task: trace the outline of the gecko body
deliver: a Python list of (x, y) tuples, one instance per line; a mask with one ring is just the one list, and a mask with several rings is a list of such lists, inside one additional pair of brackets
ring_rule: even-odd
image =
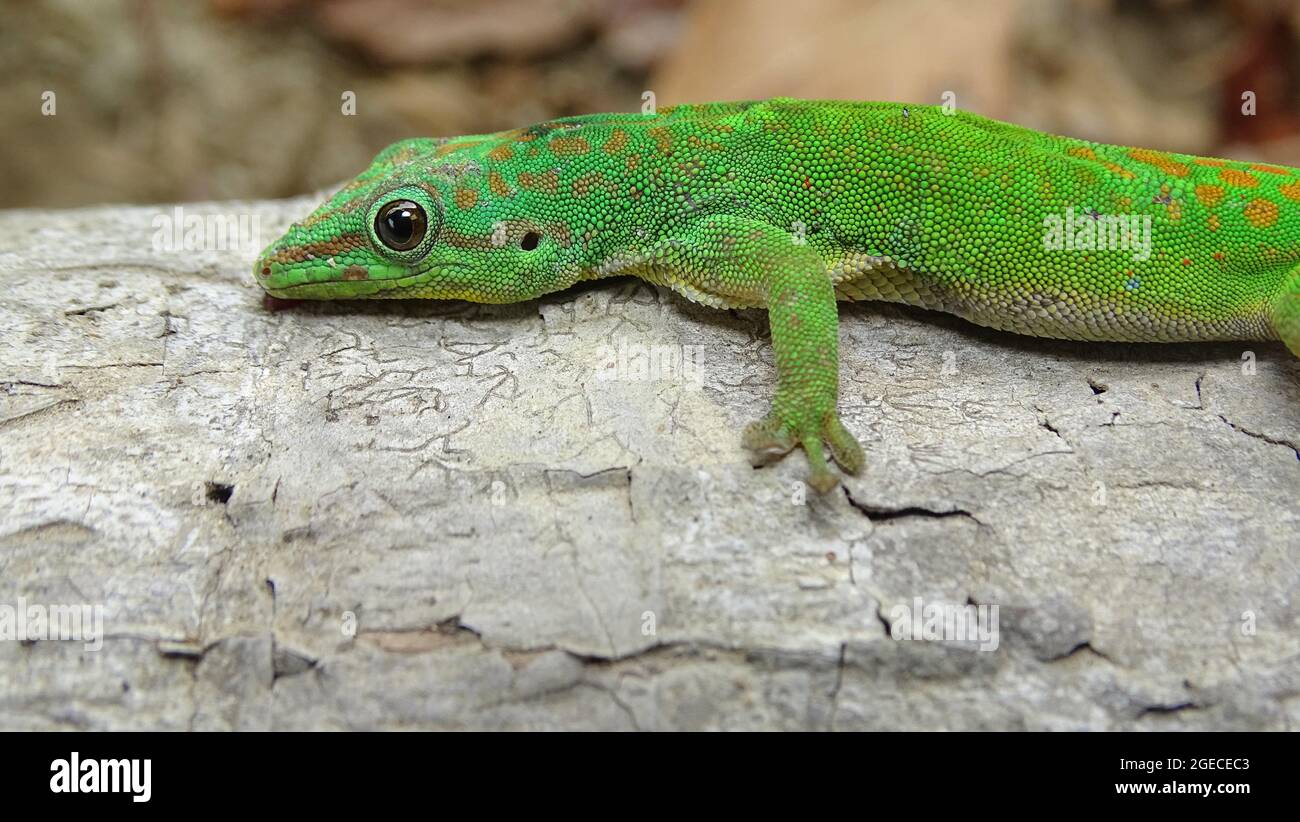
[(528, 300), (588, 279), (631, 274), (716, 308), (767, 308), (779, 377), (770, 414), (744, 431), (743, 441), (761, 460), (778, 457), (801, 445), (809, 455), (812, 486), (825, 492), (837, 484), (822, 448), (850, 474), (862, 469), (862, 449), (838, 419), (838, 300), (889, 300), (948, 312), (986, 326), (1040, 337), (1124, 341), (1282, 340), (1300, 356), (1300, 171), (1283, 166), (1223, 160), (1069, 139), (938, 107), (776, 99), (767, 101), (676, 106), (651, 115), (605, 114), (565, 118), (494, 134), (405, 140), (389, 147), (361, 174), (264, 252), (253, 274), (270, 296), (287, 299), (428, 298), (500, 303)]

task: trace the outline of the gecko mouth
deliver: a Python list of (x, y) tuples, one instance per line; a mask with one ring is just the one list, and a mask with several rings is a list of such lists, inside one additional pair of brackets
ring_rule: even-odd
[[(339, 299), (401, 296), (396, 293), (437, 280), (441, 273), (449, 273), (469, 267), (455, 263), (438, 263), (414, 272), (407, 268), (390, 267), (391, 274), (384, 276), (387, 272), (381, 268), (377, 277), (375, 270), (359, 265), (351, 265), (336, 273), (332, 268), (327, 271), (336, 276), (312, 277), (320, 268), (305, 269), (269, 263), (263, 259), (255, 267), (255, 275), (260, 285), (269, 297), (282, 300), (311, 299)], [(293, 277), (297, 282), (285, 282), (286, 277)]]

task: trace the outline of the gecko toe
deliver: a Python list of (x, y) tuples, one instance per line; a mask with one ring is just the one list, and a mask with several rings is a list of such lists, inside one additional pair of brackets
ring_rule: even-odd
[(861, 446), (853, 435), (843, 425), (837, 418), (831, 417), (824, 427), (823, 435), (829, 447), (831, 455), (839, 467), (847, 473), (855, 475), (860, 473), (865, 463), (865, 457)]
[(763, 420), (750, 423), (745, 429), (742, 435), (742, 442), (745, 448), (751, 452), (751, 461), (756, 465), (765, 465), (778, 460), (790, 452), (798, 442), (781, 423), (773, 417), (770, 416)]
[(806, 453), (810, 467), (810, 473), (806, 481), (808, 485), (820, 494), (826, 494), (833, 490), (839, 483), (839, 478), (829, 467), (823, 453), (822, 441), (819, 434), (803, 439), (801, 443)]

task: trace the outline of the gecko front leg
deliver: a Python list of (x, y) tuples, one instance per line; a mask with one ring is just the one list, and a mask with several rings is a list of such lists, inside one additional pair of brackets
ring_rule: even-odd
[(685, 258), (669, 265), (674, 277), (694, 289), (745, 305), (765, 304), (768, 309), (778, 380), (770, 414), (746, 427), (741, 440), (759, 463), (780, 458), (799, 445), (805, 450), (812, 470), (807, 483), (823, 494), (835, 488), (839, 478), (828, 468), (822, 447), (825, 442), (835, 462), (850, 475), (860, 472), (864, 462), (862, 448), (838, 419), (838, 316), (834, 289), (825, 263), (811, 247), (797, 242), (790, 233), (757, 220), (719, 215), (707, 218), (693, 229), (678, 249)]

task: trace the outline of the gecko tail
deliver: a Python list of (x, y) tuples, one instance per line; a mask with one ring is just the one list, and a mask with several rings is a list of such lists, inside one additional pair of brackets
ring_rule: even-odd
[(1282, 286), (1272, 305), (1271, 318), (1275, 330), (1278, 336), (1295, 356), (1300, 357), (1300, 265), (1287, 273), (1283, 281)]

